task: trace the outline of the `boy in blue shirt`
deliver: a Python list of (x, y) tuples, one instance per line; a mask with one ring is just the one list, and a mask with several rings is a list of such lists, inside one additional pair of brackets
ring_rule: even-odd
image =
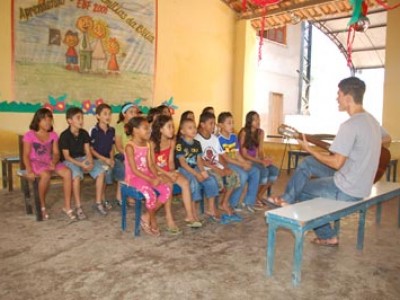
[(233, 115), (229, 112), (224, 112), (219, 114), (218, 119), (218, 124), (220, 129), (220, 133), (218, 137), (221, 146), (224, 151), (223, 157), (228, 162), (228, 166), (239, 174), (241, 184), (240, 187), (233, 192), (230, 198), (230, 205), (237, 211), (241, 210), (238, 206), (240, 198), (246, 183), (248, 183), (248, 187), (246, 195), (244, 199), (244, 206), (248, 211), (253, 213), (255, 209), (254, 206), (256, 200), (259, 183), (260, 171), (249, 162), (244, 159), (240, 154), (239, 149), (239, 145), (237, 135), (233, 133)]
[(113, 184), (113, 170), (115, 162), (114, 159), (115, 129), (109, 125), (111, 121), (112, 113), (111, 107), (107, 104), (103, 103), (96, 107), (96, 117), (98, 122), (90, 131), (91, 142), (90, 146), (91, 152), (94, 158), (100, 162), (105, 171), (105, 183), (104, 188), (102, 194), (102, 198), (107, 208), (109, 209), (113, 208), (110, 202), (105, 200), (105, 193), (106, 185), (110, 185)]

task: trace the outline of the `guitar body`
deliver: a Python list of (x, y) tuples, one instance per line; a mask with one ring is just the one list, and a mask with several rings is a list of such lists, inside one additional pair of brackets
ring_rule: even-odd
[[(385, 173), (388, 165), (389, 165), (391, 158), (390, 151), (386, 148), (382, 146), (381, 151), (378, 168), (375, 176), (374, 183), (380, 180)], [(302, 134), (294, 128), (287, 125), (283, 124), (278, 127), (278, 132), (282, 135), (291, 138), (302, 139)], [(305, 134), (307, 141), (316, 145), (324, 149), (329, 151), (330, 144), (326, 142), (320, 140), (315, 137), (316, 136)]]
[(375, 183), (381, 179), (381, 177), (385, 174), (387, 167), (389, 164), (391, 159), (391, 155), (390, 151), (386, 148), (385, 147), (381, 147), (381, 151), (379, 163), (377, 171), (375, 176), (374, 183)]

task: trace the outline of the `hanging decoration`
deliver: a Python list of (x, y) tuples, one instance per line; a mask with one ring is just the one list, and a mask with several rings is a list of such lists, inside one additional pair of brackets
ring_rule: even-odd
[[(259, 42), (258, 57), (258, 61), (260, 62), (262, 58), (262, 51), (263, 41), (265, 26), (265, 21), (267, 10), (267, 6), (277, 4), (281, 2), (283, 0), (248, 0), (254, 5), (256, 5), (262, 8), (261, 24), (259, 34), (259, 38), (260, 38)], [(242, 0), (242, 12), (244, 13), (247, 9), (247, 0)]]
[(266, 8), (263, 9), (265, 10), (263, 16), (261, 20), (261, 25), (259, 33), (260, 40), (259, 41), (258, 58), (259, 63), (262, 59), (262, 50), (264, 38), (265, 22)]
[(355, 32), (364, 32), (369, 28), (370, 22), (367, 16), (368, 6), (365, 0), (350, 0), (350, 4), (352, 5), (353, 9), (352, 17), (349, 21), (348, 25), (349, 25), (348, 31), (347, 44), (347, 64), (349, 68), (353, 68), (352, 55), (352, 50), (353, 44), (355, 37)]
[[(370, 21), (367, 16), (368, 10), (368, 6), (365, 0), (349, 0), (349, 1), (353, 8), (353, 12), (348, 24), (349, 26), (348, 30), (347, 47), (347, 63), (350, 68), (353, 68), (352, 57), (352, 48), (355, 37), (355, 32), (364, 32), (368, 29), (370, 25)], [(381, 0), (375, 0), (380, 5), (386, 10), (392, 10), (396, 8), (400, 7), (400, 3), (390, 6), (386, 3)]]

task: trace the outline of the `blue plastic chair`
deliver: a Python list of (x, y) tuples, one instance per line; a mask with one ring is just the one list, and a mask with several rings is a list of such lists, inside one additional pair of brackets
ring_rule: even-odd
[[(122, 201), (121, 206), (121, 227), (122, 231), (126, 231), (127, 223), (127, 217), (126, 219), (127, 211), (127, 198), (130, 197), (135, 199), (135, 215), (134, 232), (134, 236), (140, 236), (140, 224), (142, 209), (142, 201), (145, 199), (142, 193), (138, 191), (133, 187), (124, 182), (120, 183)], [(181, 189), (178, 185), (174, 184), (173, 187), (173, 195), (177, 195), (181, 194)], [(204, 215), (204, 199), (200, 201), (200, 212)]]
[(120, 183), (122, 201), (121, 206), (121, 227), (122, 231), (126, 231), (127, 221), (126, 222), (127, 208), (127, 198), (130, 197), (136, 200), (135, 203), (135, 217), (134, 232), (134, 236), (140, 236), (140, 225), (142, 205), (142, 200), (144, 200), (143, 194), (136, 190), (134, 187), (130, 186), (124, 182)]

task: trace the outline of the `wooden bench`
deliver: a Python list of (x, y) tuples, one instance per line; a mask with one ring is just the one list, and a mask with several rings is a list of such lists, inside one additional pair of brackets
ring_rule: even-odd
[(301, 157), (305, 157), (310, 155), (307, 151), (301, 150), (289, 150), (288, 153), (287, 173), (288, 174), (290, 174), (291, 170), (292, 169), (296, 169), (298, 165), (299, 159)]
[(2, 181), (3, 189), (6, 189), (8, 185), (8, 191), (11, 192), (13, 191), (13, 175), (12, 168), (13, 164), (17, 164), (20, 163), (20, 158), (17, 156), (12, 156), (8, 157), (3, 157), (1, 158), (2, 168)]
[(395, 182), (397, 181), (397, 169), (398, 159), (393, 159), (393, 157), (390, 161), (390, 162), (387, 167), (386, 174), (386, 179), (387, 181), (391, 181), (391, 177), (392, 177), (392, 181)]
[(366, 213), (370, 206), (377, 205), (376, 216), (376, 221), (379, 225), (381, 218), (381, 204), (396, 197), (399, 197), (398, 220), (398, 227), (400, 227), (400, 184), (387, 182), (379, 182), (374, 185), (370, 196), (362, 200), (355, 202), (349, 202), (320, 198), (302, 202), (276, 209), (268, 211), (265, 214), (268, 225), (266, 271), (267, 276), (272, 276), (273, 272), (276, 231), (278, 227), (283, 227), (292, 231), (295, 238), (292, 280), (295, 286), (299, 284), (301, 280), (301, 270), (304, 235), (306, 231), (314, 229), (329, 222), (335, 222), (335, 228), (338, 236), (340, 227), (340, 219), (351, 214), (358, 212), (359, 216), (357, 242), (357, 249), (362, 250), (364, 241), (364, 232)]

